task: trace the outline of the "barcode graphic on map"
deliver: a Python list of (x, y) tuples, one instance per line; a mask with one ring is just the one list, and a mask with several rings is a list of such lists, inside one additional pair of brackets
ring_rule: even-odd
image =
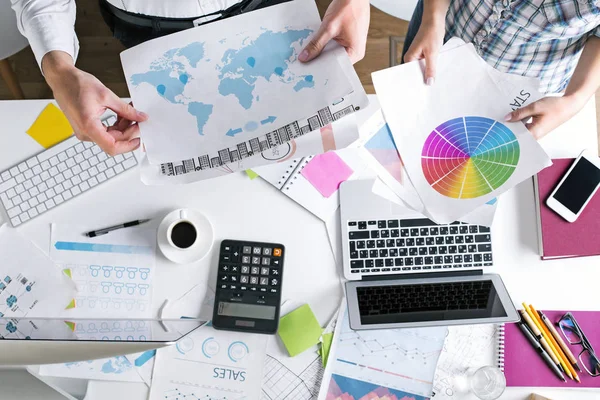
[(191, 172), (205, 170), (218, 167), (247, 158), (302, 136), (305, 134), (325, 126), (337, 120), (358, 110), (354, 105), (349, 105), (333, 113), (329, 106), (320, 110), (314, 115), (305, 120), (294, 122), (259, 137), (237, 144), (237, 146), (220, 150), (213, 154), (208, 154), (174, 163), (164, 163), (160, 165), (161, 174), (167, 176), (173, 176), (186, 174)]

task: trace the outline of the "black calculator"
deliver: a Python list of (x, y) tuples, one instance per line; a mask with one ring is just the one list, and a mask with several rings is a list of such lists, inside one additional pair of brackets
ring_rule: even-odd
[(276, 333), (278, 326), (280, 311), (282, 280), (285, 248), (282, 244), (229, 240), (223, 240), (221, 244), (212, 325), (217, 329), (272, 334)]

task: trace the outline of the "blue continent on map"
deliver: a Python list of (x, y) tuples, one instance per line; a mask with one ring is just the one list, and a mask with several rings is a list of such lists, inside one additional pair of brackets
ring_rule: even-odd
[[(275, 77), (282, 78), (289, 69), (290, 60), (294, 52), (293, 44), (307, 38), (313, 32), (307, 28), (303, 30), (291, 30), (280, 32), (266, 31), (249, 44), (239, 49), (230, 49), (225, 52), (221, 60), (224, 64), (220, 72), (220, 78), (219, 93), (224, 96), (232, 94), (236, 96), (241, 106), (246, 109), (250, 109), (255, 99), (254, 90), (257, 79), (261, 77), (268, 81)], [(296, 84), (296, 92), (304, 87), (315, 87), (311, 77), (312, 86), (304, 78)], [(291, 76), (281, 82), (287, 82), (295, 80), (295, 76)]]
[[(219, 83), (218, 88), (219, 94), (223, 96), (234, 95), (245, 110), (249, 109), (261, 98), (255, 92), (257, 79), (262, 78), (270, 83), (275, 79), (287, 85), (293, 85), (293, 90), (297, 92), (304, 89), (314, 88), (315, 84), (313, 75), (296, 76), (289, 69), (289, 64), (295, 60), (294, 55), (295, 51), (294, 44), (299, 43), (301, 46), (313, 31), (305, 28), (304, 30), (289, 30), (280, 32), (264, 31), (254, 40), (245, 39), (242, 47), (238, 49), (227, 49), (221, 59), (222, 65), (213, 66), (218, 72)], [(195, 118), (198, 132), (201, 136), (214, 110), (213, 104), (186, 97), (185, 89), (197, 70), (199, 62), (203, 60), (208, 63), (211, 59), (205, 59), (205, 46), (203, 42), (193, 42), (184, 47), (171, 49), (151, 63), (148, 71), (132, 75), (130, 79), (131, 85), (149, 84), (155, 89), (157, 94), (171, 104), (186, 106), (188, 114)], [(248, 121), (243, 126), (231, 128), (226, 134), (231, 136), (242, 131), (254, 131), (259, 127), (258, 122)], [(274, 116), (261, 120), (261, 124), (271, 123), (277, 118)]]
[(154, 87), (159, 95), (172, 104), (187, 104), (187, 109), (188, 113), (195, 117), (197, 122), (198, 132), (201, 136), (204, 134), (203, 129), (212, 113), (213, 106), (209, 104), (205, 104), (201, 102), (193, 102), (187, 103), (187, 100), (182, 97), (184, 90), (190, 79), (190, 74), (183, 63), (174, 60), (174, 56), (183, 56), (193, 68), (197, 67), (199, 61), (204, 58), (204, 43), (200, 42), (195, 42), (181, 48), (172, 49), (164, 53), (163, 56), (151, 63), (149, 71), (142, 73), (132, 75), (130, 79), (132, 85), (137, 86), (143, 83), (147, 83)]
[(102, 373), (107, 374), (120, 374), (125, 372), (132, 368), (131, 363), (123, 356), (118, 356), (108, 360), (103, 364), (101, 369)]

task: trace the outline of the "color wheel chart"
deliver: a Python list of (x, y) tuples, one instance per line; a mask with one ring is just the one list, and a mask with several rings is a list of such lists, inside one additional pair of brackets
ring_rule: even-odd
[(426, 179), (433, 189), (445, 196), (458, 199), (467, 199), (476, 198), (487, 194), (498, 188), (506, 182), (514, 172), (519, 161), (520, 153), (520, 148), (518, 140), (512, 131), (500, 122), (485, 117), (467, 116), (446, 121), (433, 130), (426, 139), (421, 156), (423, 173)]

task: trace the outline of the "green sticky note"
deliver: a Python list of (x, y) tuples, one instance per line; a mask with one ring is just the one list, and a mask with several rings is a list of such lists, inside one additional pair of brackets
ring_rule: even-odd
[(278, 334), (289, 354), (292, 357), (301, 353), (318, 343), (321, 337), (322, 329), (317, 320), (309, 305), (306, 304), (287, 314), (280, 319)]
[(325, 333), (327, 334), (323, 334), (321, 351), (322, 363), (323, 367), (326, 367), (330, 350), (333, 338), (333, 333)]
[(257, 173), (250, 169), (245, 170), (245, 171), (249, 178), (252, 180), (258, 177), (259, 175)]

